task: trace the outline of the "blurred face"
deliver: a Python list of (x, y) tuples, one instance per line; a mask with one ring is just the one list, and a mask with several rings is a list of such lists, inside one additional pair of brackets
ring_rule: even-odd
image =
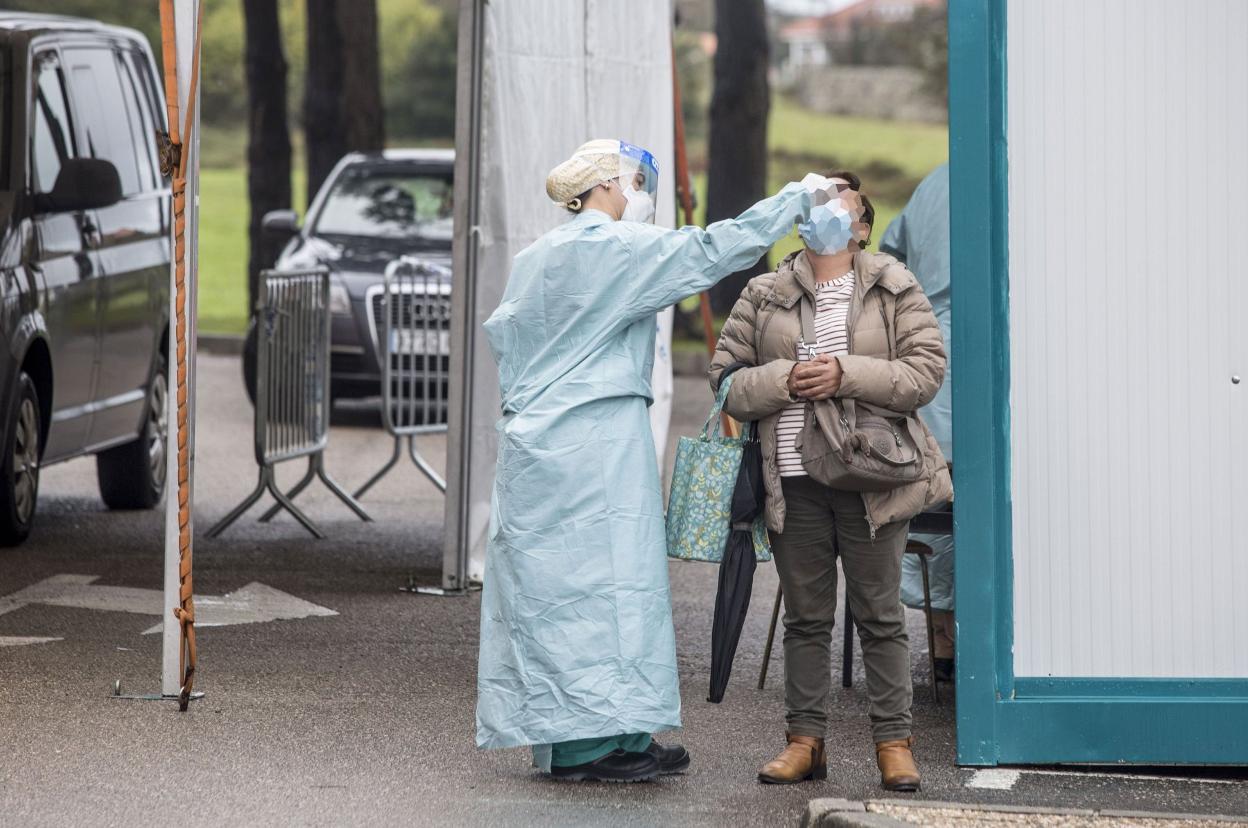
[(850, 214), (852, 218), (851, 230), (853, 242), (864, 242), (869, 238), (872, 227), (863, 220), (865, 209), (859, 192), (851, 188), (850, 184), (841, 178), (830, 179), (836, 187), (838, 196), (843, 206)]
[[(852, 188), (848, 181), (838, 178), (831, 178), (827, 187), (815, 193), (811, 221), (800, 226), (799, 230), (809, 250), (820, 255), (827, 255), (848, 250), (856, 252), (860, 249), (859, 242), (865, 241), (870, 235), (871, 227), (863, 220), (865, 210), (860, 193)], [(829, 214), (835, 214), (837, 218), (829, 219)]]

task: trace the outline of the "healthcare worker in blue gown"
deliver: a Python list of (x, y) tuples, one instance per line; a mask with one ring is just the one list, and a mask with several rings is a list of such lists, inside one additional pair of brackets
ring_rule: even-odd
[[(890, 223), (880, 242), (880, 250), (893, 255), (906, 265), (918, 280), (940, 324), (949, 360), (942, 386), (933, 400), (920, 411), (922, 418), (938, 441), (945, 457), (953, 458), (951, 394), (953, 362), (951, 331), (951, 295), (949, 169), (944, 163), (923, 179), (900, 214)], [(932, 549), (928, 562), (933, 631), (935, 681), (953, 682), (955, 675), (954, 546), (952, 535), (915, 534), (911, 537)], [(902, 603), (916, 609), (924, 608), (923, 580), (917, 555), (904, 555), (903, 560), (901, 590)]]
[(673, 230), (653, 226), (659, 169), (649, 153), (619, 140), (590, 140), (550, 173), (546, 184), (549, 198), (575, 215), (516, 256), (502, 302), (484, 325), (501, 377), (502, 417), (498, 424), (498, 457), (482, 597), (476, 743), (486, 749), (532, 745), (536, 767), (558, 778), (634, 781), (682, 771), (690, 762), (683, 747), (657, 745), (650, 734), (680, 727), (680, 700), (668, 576), (660, 476), (648, 417), (657, 312), (754, 263), (806, 216), (822, 177), (813, 175), (758, 203), (733, 220)]

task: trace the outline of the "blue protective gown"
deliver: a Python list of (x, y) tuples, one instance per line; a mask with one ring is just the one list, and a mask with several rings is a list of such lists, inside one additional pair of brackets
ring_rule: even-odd
[[(936, 438), (946, 458), (953, 458), (951, 389), (953, 362), (951, 331), (950, 210), (948, 165), (942, 165), (924, 178), (899, 216), (890, 224), (880, 242), (880, 249), (901, 259), (916, 277), (930, 301), (941, 328), (948, 358), (944, 383), (932, 401), (919, 412)], [(954, 606), (954, 577), (953, 538), (947, 535), (916, 535), (915, 538), (928, 544), (935, 554), (929, 559), (929, 582), (933, 609), (952, 610)], [(923, 607), (922, 577), (917, 556), (907, 555), (903, 557), (902, 601), (910, 607)]]
[(668, 579), (661, 481), (648, 417), (657, 312), (754, 263), (810, 209), (810, 195), (799, 185), (791, 185), (732, 220), (674, 231), (640, 223), (615, 221), (600, 211), (586, 210), (517, 254), (502, 302), (484, 326), (499, 369), (503, 415), (498, 424), (498, 457), (482, 597), (477, 712), (477, 745), (490, 748), (533, 745), (537, 766), (549, 768), (549, 743), (679, 728), (680, 702)]

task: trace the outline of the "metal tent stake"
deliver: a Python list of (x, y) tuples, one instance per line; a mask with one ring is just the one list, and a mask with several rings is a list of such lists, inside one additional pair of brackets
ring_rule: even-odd
[[(181, 701), (181, 693), (167, 694), (131, 694), (123, 693), (121, 679), (113, 681), (111, 697), (116, 699), (123, 700), (158, 701)], [(192, 691), (189, 695), (188, 701), (197, 701), (205, 697), (204, 691)]]
[(481, 591), (481, 586), (475, 583), (463, 588), (447, 588), (436, 586), (420, 586), (414, 576), (409, 576), (407, 584), (399, 588), (400, 592), (441, 597), (462, 597)]

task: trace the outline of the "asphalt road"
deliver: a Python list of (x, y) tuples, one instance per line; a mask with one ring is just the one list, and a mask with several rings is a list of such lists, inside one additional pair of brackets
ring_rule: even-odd
[[(472, 741), (478, 598), (415, 597), (397, 592), (411, 572), (436, 581), (442, 536), (442, 497), (407, 464), (364, 499), (377, 522), (363, 524), (318, 487), (299, 500), (330, 536), (315, 542), (286, 516), (267, 526), (254, 522), (255, 511), (216, 541), (201, 533), (254, 486), (249, 408), (234, 359), (204, 355), (200, 361), (196, 567), (197, 593), (220, 595), (256, 581), (335, 611), (337, 616), (200, 629), (200, 685), (208, 694), (183, 715), (170, 703), (115, 700), (109, 696), (115, 678), (129, 691), (158, 690), (159, 636), (140, 634), (154, 623), (152, 616), (33, 604), (0, 615), (0, 636), (42, 636), (62, 641), (0, 648), (0, 823), (11, 825), (287, 824), (570, 825), (606, 824), (755, 825), (795, 824), (810, 797), (878, 798), (860, 662), (853, 689), (834, 689), (828, 782), (782, 788), (759, 786), (754, 773), (783, 743), (782, 664), (777, 659), (766, 690), (754, 690), (775, 584), (774, 569), (761, 566), (735, 675), (723, 705), (704, 702), (716, 571), (702, 564), (673, 563), (672, 577), (686, 728), (679, 736), (695, 757), (689, 774), (646, 786), (580, 785), (548, 781), (530, 770), (526, 750), (478, 752)], [(920, 613), (911, 613), (916, 731), (926, 799), (1206, 813), (1248, 813), (1248, 777), (1233, 771), (1155, 779), (1116, 775), (1024, 773), (1008, 791), (971, 788), (974, 771), (955, 767), (953, 702), (931, 702)], [(23, 548), (0, 551), (0, 598), (56, 574), (95, 575), (99, 584), (155, 589), (161, 587), (162, 513), (107, 513), (96, 493), (93, 462), (79, 460), (45, 470), (37, 532)], [(340, 414), (327, 453), (328, 470), (348, 487), (360, 484), (389, 457), (390, 445), (368, 410)], [(699, 380), (680, 379), (673, 435), (693, 432), (705, 415), (707, 391)], [(423, 445), (441, 467), (445, 441), (430, 437)]]

